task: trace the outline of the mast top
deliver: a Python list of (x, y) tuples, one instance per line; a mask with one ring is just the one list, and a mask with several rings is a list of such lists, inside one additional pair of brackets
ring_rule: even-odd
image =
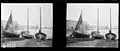
[(12, 14), (12, 9), (11, 12)]
[(83, 9), (81, 9), (81, 16), (83, 12)]
[(10, 16), (12, 13), (12, 9), (10, 12)]

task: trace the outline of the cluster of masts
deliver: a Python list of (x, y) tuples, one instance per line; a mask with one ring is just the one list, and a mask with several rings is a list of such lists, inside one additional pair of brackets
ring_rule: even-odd
[[(27, 19), (27, 31), (29, 34), (29, 8), (27, 8), (27, 14), (28, 12), (27, 16), (28, 14)], [(38, 31), (41, 31), (41, 6), (40, 9), (40, 30)]]
[[(98, 9), (98, 13), (97, 16), (98, 14), (97, 19), (97, 32), (99, 32), (99, 7)], [(111, 7), (110, 10), (110, 30), (109, 30), (110, 32), (112, 28), (111, 23), (112, 19), (111, 21)]]

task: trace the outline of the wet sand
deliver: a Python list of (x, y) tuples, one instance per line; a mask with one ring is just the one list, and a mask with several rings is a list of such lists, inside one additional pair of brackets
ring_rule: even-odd
[(24, 39), (26, 40), (16, 41), (11, 41), (3, 43), (2, 46), (6, 46), (5, 45), (9, 46), (22, 47), (52, 47), (52, 41), (43, 41), (39, 42), (35, 39)]
[(102, 40), (96, 40), (92, 41), (88, 41), (80, 42), (72, 43), (66, 46), (69, 47), (103, 47), (101, 48), (106, 47), (118, 47), (118, 41), (114, 41)]
[[(105, 39), (100, 39), (102, 40), (98, 39), (97, 40), (89, 41), (82, 41), (84, 40), (77, 41), (73, 43), (67, 44), (66, 48), (67, 47), (116, 47), (114, 48), (118, 47), (118, 41), (109, 41)], [(66, 34), (66, 36), (70, 36), (68, 35), (72, 34), (72, 31), (67, 31)], [(103, 30), (105, 32), (102, 32), (102, 35), (104, 35), (107, 31), (106, 32)], [(118, 35), (117, 32), (115, 32), (117, 35)], [(118, 36), (117, 37), (116, 39), (118, 39)], [(72, 41), (74, 41), (73, 39)], [(117, 29), (116, 28), (116, 30), (117, 30)], [(90, 30), (90, 32), (91, 32), (91, 31)]]

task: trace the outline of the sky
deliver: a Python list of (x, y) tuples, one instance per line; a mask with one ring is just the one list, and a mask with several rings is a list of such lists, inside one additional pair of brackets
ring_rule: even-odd
[(119, 10), (118, 11), (119, 7), (118, 3), (67, 3), (67, 18), (65, 19), (69, 20), (73, 20), (78, 21), (79, 18), (81, 13), (81, 9), (83, 12), (83, 18), (82, 16), (83, 20), (83, 21), (87, 21), (90, 25), (97, 25), (97, 15), (98, 17), (97, 13), (98, 15), (98, 10), (97, 10), (99, 7), (99, 25), (101, 26), (105, 26), (110, 24), (110, 9), (111, 7), (111, 12), (112, 22), (112, 26), (118, 26), (118, 22)]
[(52, 3), (1, 3), (1, 20), (7, 20), (7, 22), (10, 15), (12, 9), (12, 17), (13, 21), (17, 21), (20, 25), (27, 25), (27, 8), (29, 8), (29, 25), (35, 25), (40, 24), (40, 6), (41, 8), (41, 15), (42, 21), (41, 19), (42, 23), (42, 26), (52, 27), (53, 25), (53, 7)]

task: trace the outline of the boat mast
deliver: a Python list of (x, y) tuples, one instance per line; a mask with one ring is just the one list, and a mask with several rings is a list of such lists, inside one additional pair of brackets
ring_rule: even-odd
[(99, 33), (99, 8), (97, 9), (98, 11), (98, 13), (97, 16), (98, 14), (97, 19), (97, 33)]
[(82, 33), (86, 33), (84, 31), (85, 25), (84, 27), (82, 21), (83, 23), (83, 17), (82, 19), (83, 14), (83, 10), (81, 8), (81, 21), (80, 19), (81, 23), (82, 28), (81, 26), (82, 30)]
[(15, 33), (15, 28), (13, 26), (13, 20), (12, 13), (12, 9), (11, 11), (11, 15), (12, 19), (11, 17), (12, 21), (12, 33)]
[(40, 9), (40, 30), (39, 30), (41, 33), (41, 6)]
[(109, 32), (111, 32), (112, 28), (112, 27), (111, 24), (112, 26), (111, 21), (111, 7), (110, 9), (110, 28)]
[(29, 8), (27, 8), (27, 33), (29, 33)]

